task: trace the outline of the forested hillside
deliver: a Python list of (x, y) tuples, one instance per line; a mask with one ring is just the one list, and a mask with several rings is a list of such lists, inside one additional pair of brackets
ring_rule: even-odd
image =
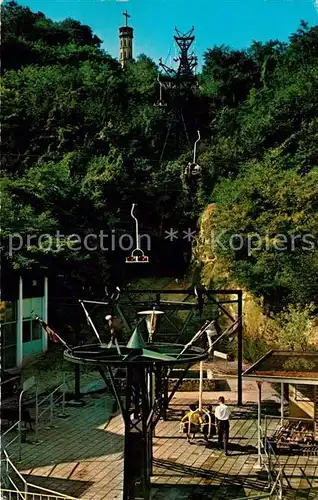
[[(77, 234), (133, 232), (130, 210), (132, 203), (137, 203), (140, 227), (152, 237), (151, 255), (163, 275), (169, 259), (175, 269), (190, 247), (184, 241), (164, 247), (164, 231), (170, 228), (183, 229), (194, 228), (203, 210), (210, 204), (216, 204), (210, 216), (214, 234), (220, 235), (220, 243), (213, 248), (215, 255), (224, 265), (233, 281), (277, 308), (292, 304), (318, 303), (318, 187), (318, 95), (318, 27), (310, 28), (303, 23), (287, 44), (276, 41), (265, 43), (254, 42), (246, 51), (233, 50), (225, 46), (207, 48), (198, 87), (190, 97), (187, 107), (192, 142), (196, 139), (196, 129), (200, 128), (202, 140), (199, 145), (197, 159), (202, 168), (202, 181), (189, 186), (181, 175), (192, 154), (191, 148), (180, 152), (167, 144), (164, 159), (160, 162), (167, 126), (165, 113), (152, 105), (158, 98), (157, 65), (144, 54), (123, 68), (101, 48), (101, 42), (89, 28), (72, 19), (56, 22), (9, 1), (2, 7), (2, 181), (2, 219), (3, 257), (5, 264), (19, 268), (46, 266), (53, 272), (64, 274), (75, 290), (88, 279), (93, 290), (103, 290), (105, 282), (124, 265), (125, 252), (72, 250), (61, 237), (49, 251), (44, 238), (40, 245), (32, 243), (19, 251), (9, 252), (10, 234), (17, 233), (27, 242), (27, 235)], [(277, 249), (277, 235), (286, 235), (286, 250)], [(253, 249), (249, 248), (249, 235), (255, 235)], [(237, 234), (241, 245), (232, 244)]]

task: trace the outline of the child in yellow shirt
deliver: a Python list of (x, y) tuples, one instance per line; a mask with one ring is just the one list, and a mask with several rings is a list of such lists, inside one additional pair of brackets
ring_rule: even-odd
[(202, 418), (201, 413), (195, 404), (190, 404), (189, 407), (189, 411), (182, 417), (181, 422), (181, 423), (185, 424), (183, 426), (183, 430), (187, 435), (187, 439), (190, 444), (190, 433), (192, 433), (193, 434), (192, 439), (194, 439), (195, 435), (200, 429), (201, 426), (203, 422)]

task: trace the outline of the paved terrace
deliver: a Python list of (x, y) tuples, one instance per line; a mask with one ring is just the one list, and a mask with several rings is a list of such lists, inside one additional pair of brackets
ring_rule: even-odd
[[(28, 435), (28, 443), (23, 445), (22, 460), (18, 465), (19, 470), (26, 476), (29, 482), (85, 500), (114, 500), (122, 498), (123, 463), (123, 426), (121, 416), (110, 418), (112, 399), (104, 395), (85, 396), (86, 406), (79, 408), (66, 408), (70, 416), (66, 419), (56, 419), (57, 427), (39, 432), (40, 444), (32, 444), (33, 434)], [(257, 437), (256, 426), (257, 407), (253, 401), (245, 404), (244, 408), (236, 408), (234, 404), (231, 425), (230, 457), (226, 457), (213, 444), (207, 449), (204, 442), (200, 437), (191, 445), (187, 443), (184, 435), (179, 432), (181, 411), (187, 409), (188, 402), (198, 399), (196, 394), (178, 393), (172, 401), (167, 422), (160, 421), (156, 429), (156, 436), (154, 442), (154, 469), (152, 499), (178, 500), (231, 499), (263, 492), (266, 476), (255, 468), (257, 458), (256, 441)], [(282, 462), (288, 465), (286, 472), (294, 489), (286, 493), (285, 499), (318, 499), (318, 457), (282, 457)], [(312, 482), (314, 488), (310, 489), (308, 482), (301, 477), (299, 466), (303, 467), (309, 477), (317, 476)], [(218, 393), (206, 393), (204, 403), (215, 402), (218, 397)], [(254, 392), (254, 386), (249, 388)]]

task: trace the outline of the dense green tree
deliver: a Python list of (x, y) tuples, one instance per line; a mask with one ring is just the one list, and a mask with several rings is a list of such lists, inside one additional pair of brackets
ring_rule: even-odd
[(318, 250), (316, 242), (318, 231), (317, 199), (318, 167), (313, 168), (308, 174), (303, 175), (295, 169), (283, 170), (277, 167), (277, 153), (274, 149), (261, 164), (254, 161), (235, 181), (227, 180), (221, 182), (214, 194), (217, 202), (215, 217), (215, 228), (216, 254), (227, 261), (234, 278), (240, 283), (259, 296), (264, 296), (267, 302), (273, 305), (279, 303), (310, 303), (318, 294)]
[[(56, 239), (56, 233), (87, 235), (101, 231), (133, 232), (133, 222), (130, 216), (131, 203), (136, 203), (141, 227), (153, 237), (153, 258), (164, 275), (167, 261), (175, 267), (188, 249), (183, 241), (177, 253), (168, 253), (161, 243), (165, 229), (173, 227), (181, 230), (195, 227), (199, 215), (209, 202), (217, 200), (216, 229), (224, 234), (225, 242), (236, 232), (245, 237), (250, 233), (261, 233), (261, 247), (248, 254), (245, 243), (240, 251), (217, 249), (236, 281), (280, 307), (290, 303), (308, 303), (317, 299), (317, 249), (305, 252), (297, 244), (294, 251), (278, 252), (274, 247), (274, 234), (317, 234), (317, 83), (318, 27), (309, 27), (303, 22), (286, 44), (275, 40), (264, 43), (254, 41), (247, 50), (236, 50), (223, 46), (207, 49), (198, 87), (181, 102), (191, 144), (178, 142), (178, 131), (172, 132), (170, 142), (165, 143), (171, 112), (180, 103), (167, 95), (168, 109), (164, 111), (152, 106), (158, 99), (157, 65), (143, 53), (124, 68), (101, 48), (101, 41), (90, 28), (70, 18), (56, 23), (42, 14), (9, 0), (2, 8), (2, 73), (1, 84), (2, 106), (2, 233), (5, 263), (17, 267), (44, 265), (82, 289), (89, 277), (91, 288), (103, 289), (103, 282), (120, 273), (125, 254), (120, 252), (76, 250), (66, 238)], [(10, 255), (9, 244), (12, 233), (19, 233), (25, 242), (30, 233), (39, 236), (48, 233), (52, 238), (52, 249), (34, 243)], [(187, 179), (184, 174), (186, 165), (192, 158), (192, 146), (199, 128), (202, 139), (198, 146), (197, 162), (202, 166), (202, 180)]]

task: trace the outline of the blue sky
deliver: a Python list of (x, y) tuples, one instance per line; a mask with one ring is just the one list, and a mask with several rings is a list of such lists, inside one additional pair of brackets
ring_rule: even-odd
[[(41, 11), (48, 17), (56, 21), (71, 17), (90, 26), (103, 41), (103, 48), (117, 59), (119, 50), (118, 29), (124, 22), (122, 13), (126, 8), (131, 16), (130, 23), (134, 28), (134, 56), (144, 52), (157, 62), (160, 56), (165, 62), (173, 42), (174, 27), (176, 26), (182, 31), (187, 32), (194, 24), (196, 37), (195, 50), (201, 64), (203, 52), (214, 45), (224, 44), (236, 48), (246, 48), (253, 40), (264, 41), (272, 39), (288, 40), (289, 35), (299, 27), (300, 20), (303, 19), (311, 25), (318, 24), (318, 11), (314, 8), (315, 0), (130, 0), (126, 1), (106, 0), (25, 0), (18, 2), (30, 7), (33, 11)], [(172, 57), (175, 55), (172, 48)]]

